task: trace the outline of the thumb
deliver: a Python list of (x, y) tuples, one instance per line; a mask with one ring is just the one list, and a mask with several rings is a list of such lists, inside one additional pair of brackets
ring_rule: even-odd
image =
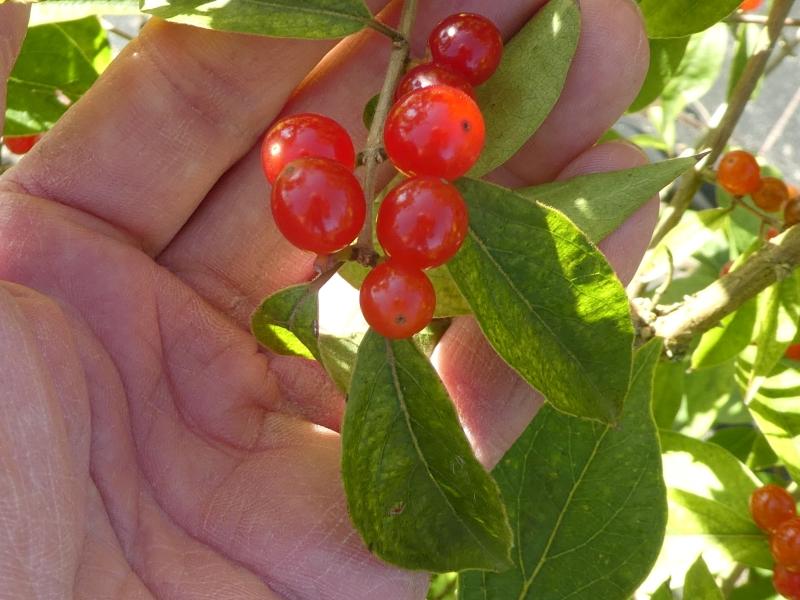
[(0, 6), (0, 132), (3, 132), (6, 101), (7, 82), (25, 36), (30, 9), (27, 4), (3, 3)]

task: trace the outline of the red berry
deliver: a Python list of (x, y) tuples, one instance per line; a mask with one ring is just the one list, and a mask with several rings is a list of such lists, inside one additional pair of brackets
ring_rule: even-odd
[(787, 184), (787, 188), (790, 200), (794, 200), (795, 199), (800, 198), (800, 189), (799, 189), (795, 186), (791, 184)]
[(772, 227), (767, 230), (765, 234), (765, 238), (766, 240), (770, 240), (779, 235), (780, 231), (777, 229), (773, 227)]
[(733, 261), (727, 261), (722, 267), (720, 271), (720, 276), (724, 276), (728, 274), (733, 264)]
[(277, 122), (267, 133), (262, 143), (261, 152), (262, 167), (269, 182), (273, 184), (285, 166), (298, 158), (307, 157), (328, 158), (339, 162), (350, 170), (355, 169), (355, 152), (352, 141), (345, 129), (335, 121), (322, 115), (306, 113), (287, 117)]
[(771, 177), (763, 177), (758, 189), (752, 193), (752, 199), (757, 206), (766, 211), (771, 212), (780, 210), (789, 199), (789, 191), (784, 182), (777, 178)]
[(489, 79), (499, 65), (503, 50), (502, 36), (494, 23), (480, 15), (469, 13), (459, 13), (447, 17), (435, 27), (429, 38), (429, 44), (434, 63), (448, 68), (460, 74), (472, 85), (479, 85)]
[(775, 561), (794, 571), (800, 570), (800, 518), (795, 517), (781, 523), (775, 530), (771, 538), (770, 543), (773, 557)]
[(271, 201), (272, 214), (279, 230), (291, 243), (301, 249), (319, 253), (331, 253), (343, 248), (355, 238), (363, 226), (366, 210), (364, 194), (359, 183), (351, 171), (339, 163), (330, 159), (309, 157), (293, 161), (283, 170), (273, 186)]
[(3, 141), (4, 144), (12, 153), (20, 155), (24, 154), (31, 150), (41, 137), (41, 135), (37, 134), (36, 135), (5, 137)]
[(794, 498), (783, 488), (772, 483), (756, 489), (750, 496), (750, 511), (754, 521), (760, 528), (768, 532), (773, 532), (781, 524), (796, 516), (797, 512)]
[(800, 361), (800, 343), (790, 345), (787, 349), (785, 353), (785, 357), (795, 361)]
[(432, 63), (424, 63), (414, 67), (408, 71), (398, 85), (395, 95), (395, 100), (398, 100), (412, 91), (438, 85), (445, 85), (457, 88), (462, 90), (472, 98), (475, 99), (474, 88), (462, 76), (444, 67), (439, 66)]
[(410, 176), (418, 175), (438, 177), (453, 180), (467, 173), (477, 160), (483, 147), (485, 136), (484, 122), (477, 104), (463, 91), (447, 86), (434, 86), (412, 92), (403, 97), (391, 110), (387, 119), (384, 132), (384, 146), (389, 157), (398, 169)]
[(395, 187), (382, 202), (377, 221), (377, 237), (381, 245), (395, 262), (420, 269), (425, 269), (441, 265), (451, 259), (461, 246), (466, 235), (468, 226), (468, 213), (461, 194), (453, 185), (439, 178), (417, 176)]
[(782, 596), (791, 600), (800, 600), (800, 573), (790, 571), (782, 565), (778, 564), (774, 567), (773, 580), (773, 584), (776, 591)]
[(757, 191), (761, 183), (760, 168), (755, 158), (747, 152), (740, 150), (729, 152), (722, 157), (717, 174), (717, 181), (725, 190), (734, 195), (741, 196), (753, 193)]
[(739, 7), (740, 10), (745, 11), (753, 11), (759, 9), (763, 1), (764, 0), (744, 0)]
[(425, 274), (420, 270), (401, 265), (390, 259), (374, 268), (365, 279), (360, 290), (360, 306), (365, 319), (374, 330), (387, 338), (396, 339), (407, 338), (419, 332), (431, 322), (435, 308), (435, 292), (432, 284)]
[(800, 222), (800, 198), (796, 198), (787, 203), (784, 208), (784, 223), (787, 228)]

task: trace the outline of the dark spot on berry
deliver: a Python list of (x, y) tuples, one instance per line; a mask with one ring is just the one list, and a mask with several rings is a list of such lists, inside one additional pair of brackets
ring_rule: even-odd
[(462, 121), (462, 128), (465, 132), (469, 132), (471, 129), (471, 125), (469, 121), (465, 119), (465, 120)]
[(396, 324), (401, 325), (405, 324), (406, 323), (406, 319), (405, 315), (401, 314), (400, 314), (396, 316), (394, 320)]

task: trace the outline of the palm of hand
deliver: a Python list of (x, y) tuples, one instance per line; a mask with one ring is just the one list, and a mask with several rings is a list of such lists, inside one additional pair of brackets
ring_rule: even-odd
[[(310, 259), (284, 244), (264, 208), (264, 183), (253, 146), (261, 129), (281, 111), (288, 95), (328, 49), (328, 45), (246, 38), (154, 23), (34, 153), (0, 181), (0, 278), (10, 283), (0, 284), (0, 380), (8, 383), (0, 392), (5, 414), (0, 426), (0, 491), (0, 555), (8, 548), (13, 560), (0, 560), (0, 579), (10, 581), (9, 598), (270, 598), (277, 593), (294, 598), (422, 598), (427, 578), (389, 568), (368, 555), (349, 523), (340, 484), (338, 428), (344, 401), (314, 365), (261, 353), (246, 328), (247, 316), (263, 295), (310, 275)], [(619, 89), (588, 89), (600, 101), (612, 99), (604, 114), (595, 113), (585, 130), (555, 141), (559, 118), (566, 122), (580, 100), (566, 95), (552, 125), (495, 177), (515, 184), (596, 168), (622, 168), (640, 159), (625, 146), (585, 150), (627, 105), (647, 64), (646, 53), (630, 57), (643, 38), (638, 17), (625, 0), (616, 0), (625, 10), (599, 17), (606, 0), (584, 3), (586, 44), (621, 19), (610, 61)], [(492, 462), (523, 428), (536, 406), (534, 396), (483, 345), (471, 320), (457, 322), (445, 340), (439, 367), (486, 463)], [(289, 110), (318, 110), (340, 119), (352, 131), (360, 131), (351, 90), (362, 89), (367, 97), (380, 79), (385, 41), (368, 34), (366, 45), (348, 44), (328, 59), (292, 99)], [(508, 31), (528, 17), (541, 2), (522, 2), (496, 19)], [(453, 8), (439, 5), (421, 16), (420, 32)], [(640, 235), (621, 270), (636, 263), (646, 235)], [(487, 406), (484, 386), (490, 386), (505, 404)], [(546, 148), (549, 156), (530, 169), (530, 158)], [(637, 63), (620, 75), (616, 57)], [(263, 80), (274, 87), (265, 99)]]

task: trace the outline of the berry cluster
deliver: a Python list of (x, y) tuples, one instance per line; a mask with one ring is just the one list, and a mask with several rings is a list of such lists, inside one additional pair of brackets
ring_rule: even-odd
[[(754, 156), (744, 150), (736, 150), (727, 153), (722, 158), (717, 170), (717, 183), (731, 194), (738, 197), (749, 195), (756, 206), (767, 212), (775, 212), (783, 210), (785, 228), (800, 223), (800, 192), (792, 186), (788, 186), (776, 177), (761, 177), (761, 170)], [(771, 229), (767, 232), (767, 239), (778, 234), (777, 230)]]
[(6, 137), (2, 140), (7, 149), (15, 154), (20, 155), (24, 154), (30, 151), (42, 136), (37, 134), (34, 135), (22, 136)]
[(800, 600), (800, 519), (797, 515), (796, 505), (793, 497), (782, 487), (773, 484), (769, 484), (755, 490), (750, 497), (750, 511), (754, 521), (759, 527), (770, 535), (770, 547), (776, 563), (773, 576), (774, 587), (779, 594), (791, 600)]
[[(452, 181), (466, 174), (476, 162), (484, 145), (485, 127), (473, 88), (490, 78), (500, 62), (503, 47), (501, 35), (494, 24), (477, 14), (461, 13), (446, 18), (434, 28), (429, 40), (431, 61), (412, 67), (400, 82), (384, 126), (384, 151), (397, 169), (409, 178), (387, 193), (377, 215), (377, 237), (388, 258), (369, 272), (360, 289), (360, 305), (365, 318), (374, 330), (390, 339), (408, 338), (423, 329), (433, 317), (436, 302), (434, 289), (424, 270), (444, 264), (456, 254), (464, 240), (468, 229), (468, 213), (463, 199)], [(352, 142), (345, 130), (333, 120), (317, 114), (300, 114), (280, 120), (266, 133), (261, 150), (262, 167), (272, 187), (271, 209), (277, 227), (295, 247), (320, 254), (334, 253), (347, 247), (362, 229), (367, 214), (364, 193), (354, 174), (355, 154)]]

